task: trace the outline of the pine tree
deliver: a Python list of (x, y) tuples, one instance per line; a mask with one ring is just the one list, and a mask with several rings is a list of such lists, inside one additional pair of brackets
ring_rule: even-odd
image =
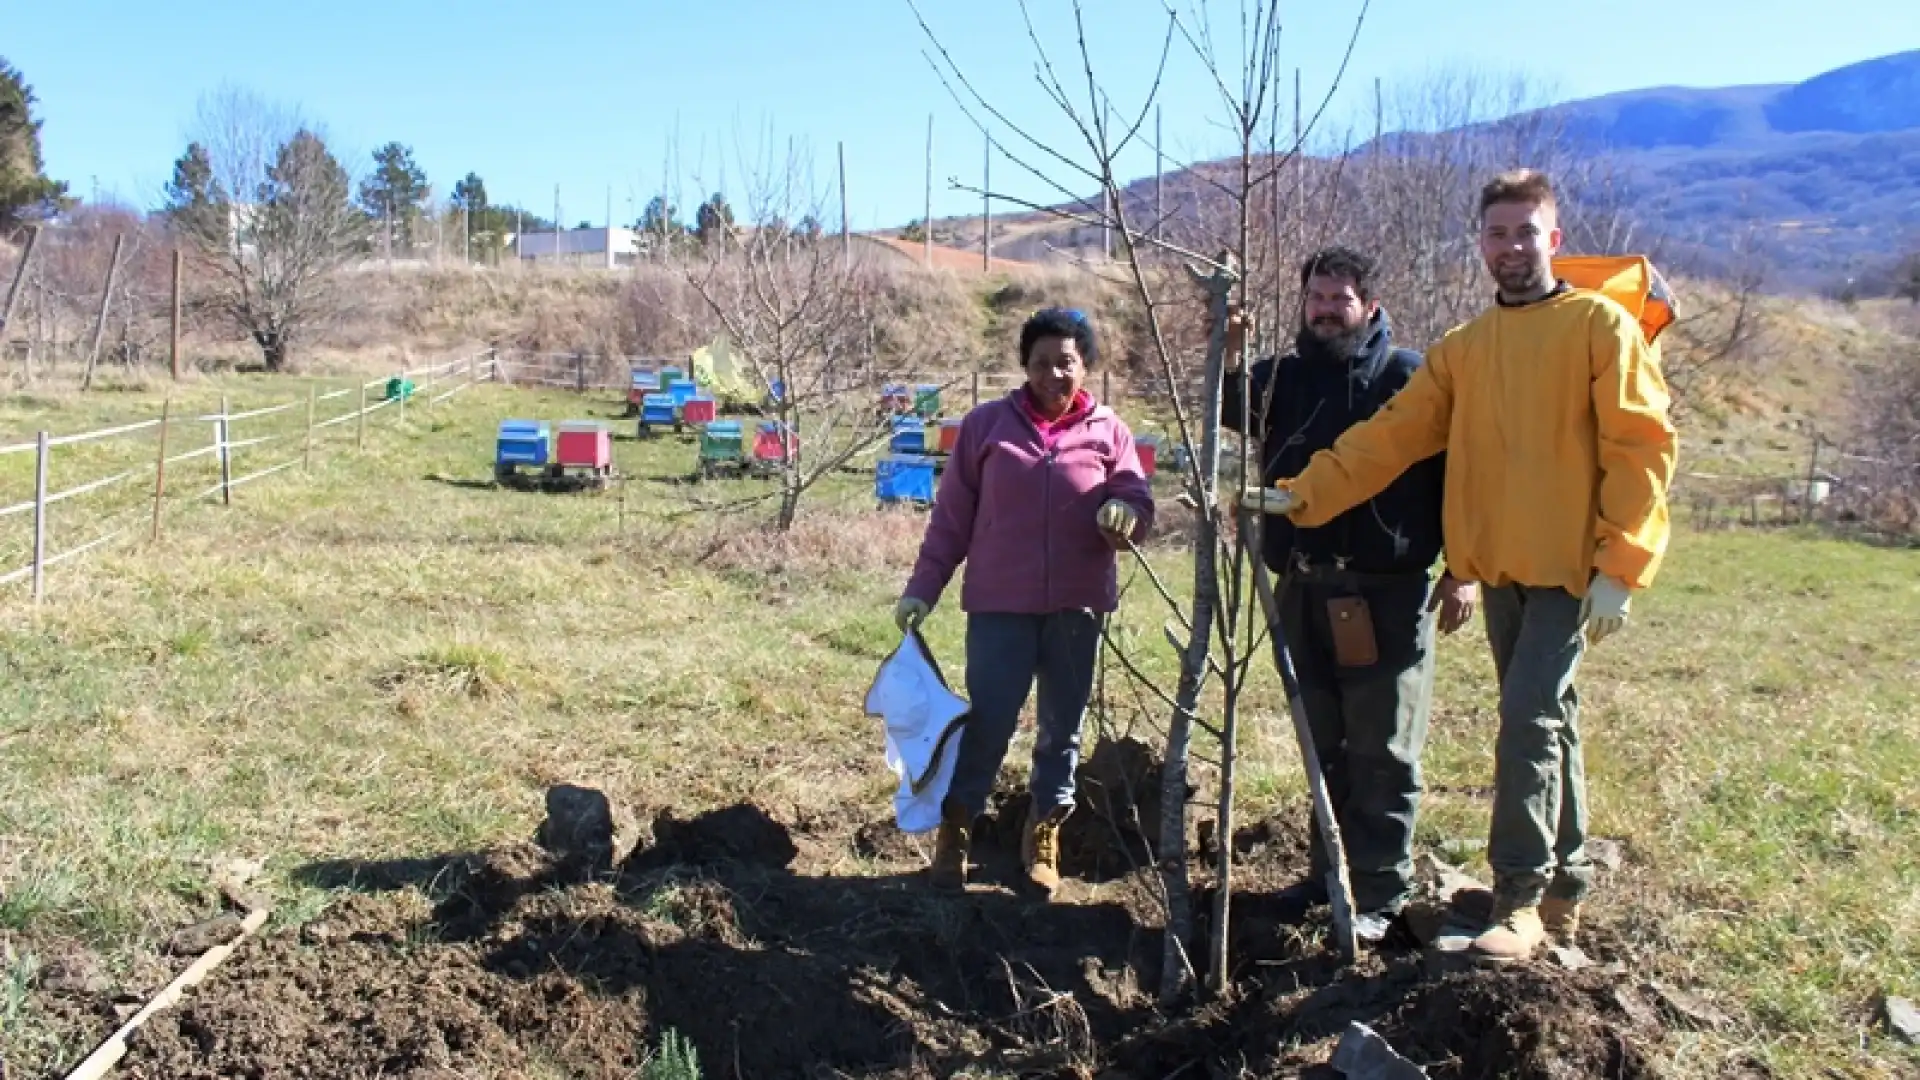
[(218, 229), (221, 221), (228, 215), (230, 200), (215, 175), (209, 153), (201, 143), (193, 142), (174, 166), (173, 178), (166, 187), (167, 201), (163, 212), (176, 229), (191, 235), (210, 235)]
[(44, 174), (40, 141), (41, 122), (33, 117), (33, 107), (37, 100), (21, 73), (0, 56), (0, 231), (8, 231), (27, 221), (50, 217), (71, 205), (65, 184), (51, 180)]
[(407, 253), (413, 249), (430, 190), (425, 174), (413, 160), (410, 148), (392, 141), (373, 153), (376, 170), (362, 181), (358, 192), (360, 206), (380, 231), (389, 232), (394, 250)]

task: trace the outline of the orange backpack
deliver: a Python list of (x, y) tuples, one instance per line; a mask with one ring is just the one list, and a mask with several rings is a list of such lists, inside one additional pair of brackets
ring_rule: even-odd
[(1661, 332), (1678, 318), (1677, 307), (1671, 290), (1663, 277), (1646, 257), (1637, 255), (1558, 256), (1552, 261), (1555, 275), (1573, 287), (1598, 292), (1619, 303), (1637, 319), (1649, 344), (1653, 343)]

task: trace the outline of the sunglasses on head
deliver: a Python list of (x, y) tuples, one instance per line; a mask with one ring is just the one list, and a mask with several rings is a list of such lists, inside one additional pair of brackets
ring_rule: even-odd
[(1088, 320), (1084, 313), (1078, 308), (1060, 308), (1056, 307), (1041, 310), (1035, 315), (1059, 315), (1064, 316), (1077, 324), (1086, 324)]

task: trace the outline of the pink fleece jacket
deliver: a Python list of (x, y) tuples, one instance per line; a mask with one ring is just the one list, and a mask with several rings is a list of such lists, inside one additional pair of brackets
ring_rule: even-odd
[(1129, 428), (1110, 408), (1097, 404), (1077, 419), (1067, 419), (1054, 433), (1050, 450), (1021, 403), (1022, 387), (1002, 399), (981, 405), (966, 416), (936, 495), (934, 510), (904, 595), (935, 605), (962, 560), (967, 563), (961, 601), (964, 612), (1043, 614), (1079, 608), (1111, 613), (1118, 604), (1117, 556), (1095, 523), (1098, 510), (1108, 499), (1120, 499), (1135, 509), (1138, 519), (1132, 540), (1144, 540), (1154, 519), (1154, 502)]

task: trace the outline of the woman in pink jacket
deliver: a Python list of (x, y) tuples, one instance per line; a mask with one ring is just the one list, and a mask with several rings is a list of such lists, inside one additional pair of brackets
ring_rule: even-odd
[(1092, 326), (1077, 310), (1047, 309), (1034, 314), (1022, 329), (1019, 347), (1026, 385), (967, 414), (942, 480), (914, 571), (895, 609), (903, 633), (926, 618), (962, 561), (968, 563), (960, 603), (966, 614), (966, 686), (971, 705), (937, 839), (931, 878), (934, 887), (956, 891), (965, 887), (973, 823), (983, 812), (1022, 708), (1038, 680), (1037, 731), (1030, 781), (1032, 804), (1023, 835), (1022, 858), (1030, 880), (1050, 897), (1059, 882), (1058, 830), (1073, 806), (1083, 719), (1091, 694), (1103, 618), (1117, 607), (1117, 551), (1143, 539), (1154, 521), (1154, 502), (1128, 426), (1083, 387), (1097, 352)]

